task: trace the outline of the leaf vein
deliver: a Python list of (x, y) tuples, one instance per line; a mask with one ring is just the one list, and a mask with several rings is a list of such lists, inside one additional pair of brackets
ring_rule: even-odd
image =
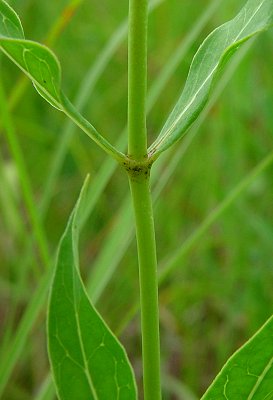
[(94, 396), (95, 400), (99, 400), (99, 399), (90, 376), (88, 366), (88, 359), (87, 359), (82, 336), (80, 323), (79, 319), (79, 315), (76, 308), (76, 297), (75, 278), (73, 281), (74, 289), (73, 294), (74, 292), (74, 309), (78, 336), (81, 350), (83, 358), (84, 364), (84, 371), (87, 381), (89, 385), (91, 394)]
[(249, 395), (247, 399), (248, 400), (252, 400), (254, 395), (258, 389), (266, 375), (271, 368), (273, 364), (273, 357), (272, 357), (267, 364), (264, 369), (260, 376), (258, 377), (257, 381)]
[[(228, 23), (224, 24), (212, 32), (212, 34), (218, 30), (223, 29), (225, 26), (227, 29), (227, 34), (225, 42), (226, 42), (226, 47), (221, 56), (219, 60), (212, 69), (208, 75), (200, 85), (200, 86), (196, 91), (180, 113), (174, 120), (173, 122), (163, 135), (157, 139), (151, 149), (151, 152), (154, 153), (158, 147), (168, 140), (171, 135), (185, 114), (190, 108), (195, 101), (197, 97), (212, 77), (216, 71), (221, 61), (222, 57), (225, 53), (228, 48), (233, 46), (240, 37), (244, 31), (249, 25), (260, 9), (265, 2), (265, 0), (263, 0), (256, 9), (247, 21), (247, 11), (246, 6), (243, 10), (244, 14), (243, 21), (243, 25), (241, 29), (234, 39), (231, 42), (229, 46), (227, 46), (228, 41), (228, 37), (230, 33), (230, 26), (234, 20), (232, 20)], [(196, 79), (196, 81), (198, 77), (198, 73)], [(196, 86), (196, 83), (193, 85)], [(202, 48), (202, 44), (200, 48)]]

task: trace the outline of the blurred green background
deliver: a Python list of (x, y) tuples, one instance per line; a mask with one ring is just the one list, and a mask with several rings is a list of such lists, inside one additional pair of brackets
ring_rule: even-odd
[[(0, 78), (5, 94), (0, 103), (0, 252), (1, 256), (0, 279), (0, 396), (4, 400), (55, 399), (48, 375), (45, 329), (45, 301), (38, 310), (34, 294), (39, 300), (39, 284), (52, 263), (57, 245), (86, 174), (90, 172), (95, 204), (82, 232), (81, 249), (82, 273), (97, 304), (99, 310), (125, 346), (140, 383), (141, 379), (141, 359), (139, 315), (131, 312), (138, 300), (138, 288), (136, 246), (131, 234), (133, 223), (129, 212), (123, 204), (129, 190), (124, 172), (117, 168), (106, 180), (106, 172), (113, 166), (105, 164), (106, 156), (78, 129), (69, 124), (65, 116), (48, 105), (10, 61), (0, 55)], [(160, 312), (162, 351), (162, 368), (164, 379), (164, 399), (193, 400), (199, 398), (228, 357), (272, 314), (273, 246), (273, 166), (268, 165), (194, 243), (179, 261), (160, 288)], [(272, 62), (273, 48), (272, 31), (268, 31), (244, 48), (222, 72), (210, 107), (184, 139), (158, 161), (154, 173), (155, 217), (160, 268), (168, 264), (175, 253), (215, 208), (273, 149), (273, 85)], [(115, 32), (126, 19), (128, 0), (89, 0), (44, 2), (36, 0), (9, 0), (22, 19), (27, 38), (50, 44), (61, 61), (63, 72), (63, 89), (70, 99), (76, 99), (86, 91), (82, 109), (85, 116), (113, 143), (117, 143), (126, 124), (127, 102), (127, 44), (125, 39), (114, 49)], [(236, 0), (209, 1), (201, 0), (163, 0), (150, 15), (149, 30), (149, 71), (148, 90), (161, 90), (150, 102), (148, 120), (149, 141), (156, 137), (183, 87), (191, 60), (201, 42), (212, 29), (234, 16), (244, 2)], [(108, 182), (100, 194), (98, 190), (98, 173)], [(105, 48), (114, 50), (108, 61)], [(101, 291), (99, 283), (108, 278)], [(36, 303), (37, 316), (33, 316)]]

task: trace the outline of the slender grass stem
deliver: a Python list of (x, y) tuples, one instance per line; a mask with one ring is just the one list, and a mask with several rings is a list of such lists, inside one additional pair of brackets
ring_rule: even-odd
[(130, 177), (130, 186), (133, 202), (135, 217), (136, 231), (138, 250), (140, 287), (141, 321), (142, 329), (142, 345), (143, 367), (144, 400), (157, 400), (161, 399), (160, 374), (160, 351), (159, 328), (158, 293), (157, 270), (156, 245), (155, 238), (153, 214), (150, 190), (149, 179), (145, 176), (138, 179)]

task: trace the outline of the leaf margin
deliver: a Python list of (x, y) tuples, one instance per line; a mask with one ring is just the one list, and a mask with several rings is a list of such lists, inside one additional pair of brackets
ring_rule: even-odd
[[(61, 70), (61, 65), (59, 60), (55, 54), (51, 49), (44, 45), (32, 40), (22, 39), (6, 38), (0, 37), (0, 49), (26, 76), (30, 79), (39, 95), (45, 99), (49, 104), (60, 111), (64, 111), (61, 98), (61, 79), (62, 75)], [(47, 91), (45, 87), (30, 73), (28, 69), (19, 64), (19, 62), (14, 58), (10, 54), (1, 43), (13, 43), (19, 45), (23, 45), (25, 49), (26, 44), (33, 46), (42, 51), (48, 54), (51, 59), (55, 64), (58, 69), (58, 87), (55, 86), (56, 98), (53, 97), (51, 93)]]
[[(185, 81), (183, 89), (171, 110), (158, 136), (150, 146), (148, 150), (149, 157), (154, 160), (163, 152), (173, 145), (175, 143), (184, 137), (190, 127), (196, 120), (207, 103), (212, 89), (219, 74), (228, 60), (227, 57), (230, 53), (235, 53), (239, 48), (244, 43), (258, 34), (268, 29), (273, 26), (273, 10), (265, 25), (226, 47), (224, 51), (219, 58), (219, 60), (211, 75), (212, 79), (208, 90), (202, 101), (192, 113), (187, 122), (182, 129), (177, 127), (183, 115), (191, 105), (200, 90), (195, 93), (189, 101), (190, 105), (184, 106), (180, 112), (180, 117), (176, 119), (179, 120), (171, 123), (175, 126), (166, 128), (173, 116), (177, 111), (180, 102), (184, 94), (191, 77), (192, 68), (195, 66), (195, 62), (201, 52), (213, 35), (217, 34), (222, 29), (233, 23), (243, 12), (252, 0), (248, 0), (235, 16), (235, 17), (215, 28), (203, 41), (196, 52), (192, 60), (187, 77)], [(268, 0), (261, 0), (261, 6)], [(273, 0), (272, 2), (272, 10), (273, 8)], [(238, 37), (241, 33), (239, 31)]]
[[(212, 400), (217, 398), (211, 397), (211, 392), (215, 387), (226, 371), (228, 369), (229, 369), (231, 364), (236, 360), (238, 356), (242, 355), (247, 349), (253, 345), (256, 340), (265, 333), (266, 329), (271, 329), (271, 337), (273, 337), (273, 315), (268, 318), (264, 324), (248, 339), (244, 344), (233, 353), (227, 361), (213, 380), (210, 385), (202, 396), (200, 400)], [(273, 351), (271, 357), (267, 365), (264, 370), (266, 373), (270, 370), (268, 369), (273, 367)], [(247, 399), (250, 400), (254, 397), (249, 397), (249, 396), (255, 394), (252, 389)], [(273, 395), (273, 383), (272, 386), (272, 391), (268, 394)], [(258, 376), (257, 382), (260, 384)], [(225, 399), (227, 398), (224, 393)], [(238, 366), (235, 363), (234, 366)], [(254, 385), (254, 390), (256, 385)]]
[[(61, 246), (67, 234), (71, 229), (72, 239), (73, 262), (74, 264), (73, 270), (78, 279), (85, 296), (87, 299), (92, 309), (104, 327), (116, 341), (122, 351), (123, 355), (131, 373), (132, 380), (135, 397), (131, 400), (137, 400), (137, 394), (138, 392), (134, 372), (126, 351), (124, 347), (113, 333), (104, 320), (91, 301), (81, 277), (79, 266), (78, 243), (81, 223), (81, 219), (84, 215), (85, 203), (88, 199), (87, 194), (88, 185), (90, 177), (91, 176), (87, 175), (75, 206), (71, 213), (67, 224), (63, 234), (60, 240), (56, 257), (56, 263), (53, 275), (52, 284), (51, 284), (47, 310), (47, 346), (50, 363), (50, 367), (52, 374), (52, 378), (59, 398), (62, 399), (57, 382), (50, 354), (50, 337), (49, 332), (50, 310), (51, 296), (53, 289), (53, 284), (57, 271), (57, 267)], [(95, 394), (94, 399), (99, 400), (99, 399)]]

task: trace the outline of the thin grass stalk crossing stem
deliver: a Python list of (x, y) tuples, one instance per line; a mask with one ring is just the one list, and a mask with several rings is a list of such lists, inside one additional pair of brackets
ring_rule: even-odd
[(140, 293), (142, 336), (143, 377), (144, 391), (144, 400), (161, 400), (160, 375), (160, 350), (159, 327), (158, 294), (157, 265), (156, 248), (153, 213), (150, 190), (149, 178), (145, 176), (137, 179), (130, 177), (130, 186), (133, 202), (135, 218), (139, 265)]

